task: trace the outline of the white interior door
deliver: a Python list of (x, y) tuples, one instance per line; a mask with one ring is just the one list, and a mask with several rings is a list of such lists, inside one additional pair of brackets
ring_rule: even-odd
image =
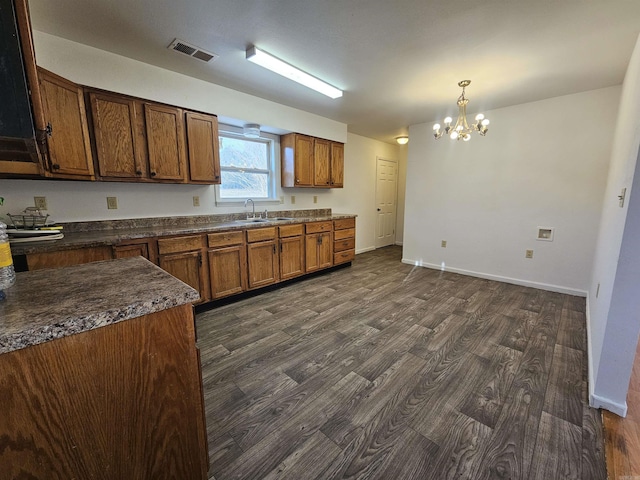
[(397, 162), (394, 161), (377, 158), (376, 183), (376, 248), (387, 246), (395, 243), (397, 181), (397, 175), (398, 169)]

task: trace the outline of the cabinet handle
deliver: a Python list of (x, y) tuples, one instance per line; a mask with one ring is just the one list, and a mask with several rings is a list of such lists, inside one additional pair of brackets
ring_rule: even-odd
[(319, 236), (318, 239), (318, 244), (321, 245), (322, 243), (322, 236)]
[(140, 175), (138, 176), (142, 175), (142, 171), (140, 170), (136, 170), (136, 175)]
[(215, 180), (219, 180), (220, 178), (220, 176), (219, 175), (215, 175)]
[(274, 243), (273, 248), (273, 253), (276, 254), (276, 247)]
[(58, 170), (60, 169), (60, 165), (58, 164), (53, 164), (52, 167), (54, 170)]
[(296, 178), (295, 182), (298, 183), (300, 182), (299, 178)]
[(199, 252), (198, 257), (199, 265), (202, 266), (202, 254), (200, 253)]
[(283, 249), (282, 242), (280, 245), (280, 251), (282, 254)]
[(150, 176), (151, 175), (153, 177), (154, 177), (158, 174), (155, 172), (151, 172)]

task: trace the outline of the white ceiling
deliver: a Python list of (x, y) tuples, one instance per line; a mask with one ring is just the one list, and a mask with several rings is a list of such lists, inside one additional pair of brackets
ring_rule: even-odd
[[(456, 113), (460, 79), (472, 79), (467, 91), (470, 113), (620, 84), (640, 29), (640, 0), (487, 0), (481, 1), (395, 0), (30, 0), (33, 28), (115, 53), (346, 123), (350, 132), (389, 142), (412, 124), (438, 120)], [(253, 44), (346, 91), (342, 98), (334, 100), (309, 90), (245, 60), (245, 49)], [(215, 62), (205, 63), (166, 49), (175, 37), (221, 55)]]

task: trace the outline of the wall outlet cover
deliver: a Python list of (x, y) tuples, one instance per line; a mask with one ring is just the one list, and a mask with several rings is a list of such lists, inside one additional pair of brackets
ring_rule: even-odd
[(200, 205), (200, 200), (199, 196), (193, 196), (193, 206), (195, 207), (199, 207)]
[(447, 244), (447, 241), (446, 240), (442, 240), (441, 242), (441, 246), (442, 248), (446, 248)]
[(533, 250), (526, 250), (525, 257), (525, 258), (532, 259), (533, 257)]
[(34, 206), (40, 210), (47, 210), (47, 202), (46, 197), (42, 196), (35, 196), (34, 199)]
[(107, 197), (107, 208), (110, 209), (116, 209), (118, 208), (117, 197)]
[(293, 194), (291, 197), (291, 204), (295, 204), (296, 197)]

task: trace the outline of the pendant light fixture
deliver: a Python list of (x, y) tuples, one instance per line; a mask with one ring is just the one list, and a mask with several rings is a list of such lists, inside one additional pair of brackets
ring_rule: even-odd
[(441, 125), (437, 123), (433, 126), (434, 136), (437, 140), (445, 134), (454, 140), (470, 141), (472, 131), (477, 131), (481, 136), (485, 136), (488, 130), (489, 120), (485, 118), (483, 114), (479, 114), (475, 116), (476, 123), (469, 126), (466, 117), (466, 107), (469, 101), (465, 96), (465, 89), (471, 82), (469, 79), (458, 82), (458, 86), (462, 88), (462, 93), (458, 98), (457, 103), (459, 110), (459, 114), (455, 125), (451, 127), (452, 117), (446, 117), (444, 121), (446, 127), (441, 131)]

